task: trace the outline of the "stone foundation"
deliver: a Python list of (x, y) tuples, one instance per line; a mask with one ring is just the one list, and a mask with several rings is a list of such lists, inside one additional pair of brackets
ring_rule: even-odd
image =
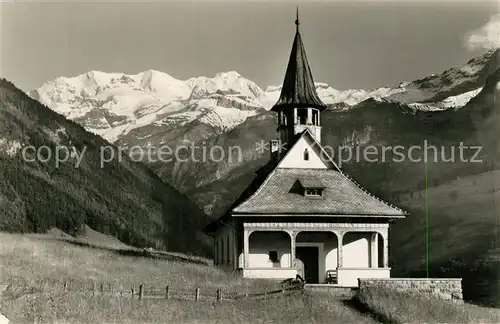
[(373, 288), (382, 288), (411, 293), (415, 293), (417, 295), (431, 295), (443, 299), (463, 302), (462, 287), (462, 278), (397, 278), (375, 279), (358, 279), (359, 286), (359, 290), (361, 293), (364, 289)]

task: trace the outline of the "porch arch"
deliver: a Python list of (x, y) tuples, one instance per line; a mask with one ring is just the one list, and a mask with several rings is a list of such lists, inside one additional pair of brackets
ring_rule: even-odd
[[(299, 268), (302, 272), (301, 276), (308, 282), (324, 283), (326, 279), (326, 274), (328, 270), (336, 271), (338, 263), (338, 247), (339, 237), (337, 233), (333, 231), (315, 231), (306, 230), (302, 231), (297, 231), (295, 235), (292, 239), (295, 247), (295, 258), (293, 266)], [(318, 273), (313, 275), (309, 272), (311, 266)], [(317, 254), (317, 257), (309, 255), (311, 253)], [(312, 262), (317, 262), (317, 265), (309, 264)], [(305, 269), (300, 269), (301, 264)]]
[(290, 263), (291, 251), (291, 242), (289, 234), (285, 231), (269, 231), (271, 230), (261, 231), (255, 230), (248, 234), (248, 253), (247, 251), (248, 261), (243, 257), (246, 268), (288, 268)]
[(339, 263), (339, 267), (367, 268), (377, 268), (388, 267), (388, 248), (387, 235), (377, 231), (348, 231), (343, 234), (340, 241), (342, 245), (341, 250), (341, 262)]

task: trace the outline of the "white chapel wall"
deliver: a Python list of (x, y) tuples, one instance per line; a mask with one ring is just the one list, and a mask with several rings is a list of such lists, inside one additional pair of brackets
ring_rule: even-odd
[[(261, 232), (254, 232), (250, 235), (249, 242), (249, 267), (267, 268), (280, 267), (289, 267), (290, 261), (291, 238), (286, 232), (267, 232), (263, 231)], [(279, 263), (273, 264), (269, 259), (269, 251), (277, 251)]]
[[(313, 148), (313, 145), (317, 145), (312, 140), (305, 136), (302, 136), (296, 143), (293, 147), (293, 149), (288, 152), (284, 158), (280, 163), (278, 167), (281, 168), (302, 168), (323, 169), (328, 169), (327, 163), (323, 162), (327, 157), (322, 157), (317, 153), (317, 149)], [(309, 153), (309, 160), (304, 160), (304, 151), (307, 149)]]
[(371, 233), (351, 232), (345, 234), (343, 240), (343, 267), (362, 267), (366, 268), (370, 267), (370, 241)]

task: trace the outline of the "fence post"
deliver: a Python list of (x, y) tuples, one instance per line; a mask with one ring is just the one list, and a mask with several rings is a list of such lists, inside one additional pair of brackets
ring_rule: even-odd
[(165, 298), (168, 299), (169, 299), (169, 286), (167, 285), (165, 289)]
[(101, 294), (102, 295), (104, 295), (104, 284), (101, 282), (100, 286)]
[(218, 288), (217, 291), (217, 300), (219, 303), (222, 299), (222, 297), (221, 288)]
[(64, 283), (64, 292), (68, 292), (67, 291), (68, 284), (66, 280)]
[(132, 300), (134, 298), (134, 294), (135, 286), (136, 285), (132, 284), (131, 290), (131, 294)]
[(195, 301), (198, 301), (199, 299), (200, 293), (200, 289), (198, 288), (196, 288), (195, 295)]
[(143, 289), (143, 285), (141, 284), (139, 287), (139, 299), (143, 299), (143, 295), (144, 293)]

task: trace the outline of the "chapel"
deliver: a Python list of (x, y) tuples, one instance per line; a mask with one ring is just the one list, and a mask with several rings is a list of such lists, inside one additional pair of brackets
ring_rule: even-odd
[(319, 284), (335, 284), (345, 287), (357, 287), (359, 278), (390, 278), (389, 257), (389, 226), (392, 221), (407, 217), (407, 212), (372, 195), (337, 166), (321, 146), (321, 114), (327, 107), (318, 96), (299, 29), (300, 22), (297, 14), (295, 35), (280, 96), (271, 110), (277, 114), (277, 139), (270, 142), (270, 158), (268, 163), (258, 171), (254, 180), (226, 214), (208, 225), (203, 231), (214, 238), (214, 258), (217, 266), (239, 271), (243, 277), (280, 279), (293, 278), (298, 274), (308, 283)]

